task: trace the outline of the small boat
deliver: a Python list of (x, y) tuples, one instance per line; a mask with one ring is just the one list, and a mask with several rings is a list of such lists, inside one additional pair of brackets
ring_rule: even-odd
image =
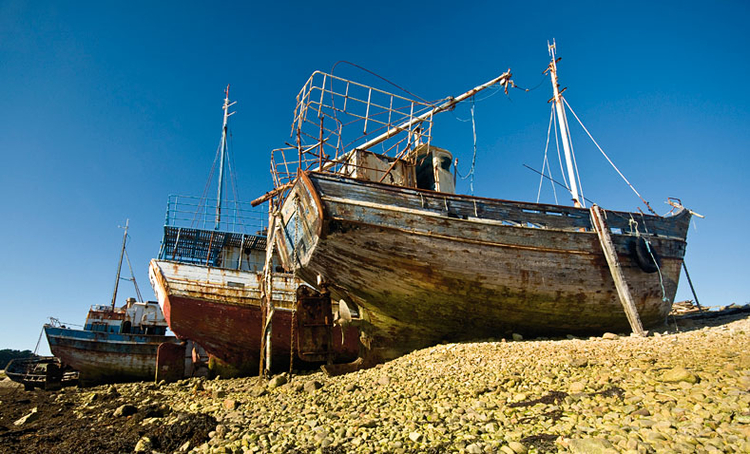
[[(83, 329), (68, 328), (55, 319), (44, 325), (44, 331), (53, 355), (58, 358), (63, 366), (70, 366), (80, 373), (80, 381), (88, 384), (110, 382), (122, 382), (154, 379), (156, 370), (157, 350), (162, 343), (179, 343), (176, 337), (166, 334), (167, 324), (158, 304), (152, 301), (139, 302), (134, 298), (128, 298), (124, 307), (115, 308), (123, 257), (127, 258), (126, 247), (128, 223), (126, 223), (123, 241), (111, 305), (94, 305), (90, 307)], [(142, 300), (131, 268), (131, 280), (134, 284), (138, 297)]]
[(63, 366), (59, 358), (52, 356), (35, 356), (30, 358), (17, 358), (12, 360), (6, 365), (5, 372), (6, 376), (15, 382), (23, 384), (26, 390), (30, 390), (37, 387), (52, 390), (58, 389), (64, 386), (70, 386), (78, 384), (79, 373), (68, 366)]
[[(225, 162), (227, 158), (228, 117), (232, 115), (227, 86), (223, 109), (224, 113), (221, 141), (217, 158), (219, 165), (218, 191), (216, 200), (183, 196), (169, 196), (164, 234), (158, 258), (151, 260), (149, 271), (150, 281), (170, 328), (179, 338), (192, 340), (202, 346), (210, 356), (209, 367), (213, 373), (225, 376), (259, 374), (265, 319), (264, 307), (261, 303), (261, 288), (266, 257), (266, 236), (263, 226), (266, 214), (252, 209), (249, 203), (223, 200)], [(291, 273), (272, 271), (274, 318), (272, 361), (283, 370), (292, 363), (298, 368), (328, 361), (350, 361), (358, 356), (358, 331), (350, 325), (342, 337), (340, 326), (329, 325), (332, 339), (344, 339), (338, 342), (329, 342), (327, 335), (319, 339), (299, 324), (304, 322), (296, 317), (298, 287), (305, 284)], [(334, 303), (331, 311), (338, 311), (338, 305)], [(279, 259), (273, 258), (276, 267)], [(332, 321), (332, 312), (327, 319)]]
[[(410, 99), (320, 71), (313, 74), (298, 94), (292, 133), (297, 145), (273, 150), (272, 169), (276, 189), (255, 202), (272, 201), (270, 228), (283, 265), (311, 285), (360, 308), (367, 363), (383, 361), (438, 342), (507, 337), (513, 333), (542, 336), (632, 331), (643, 334), (643, 328), (664, 322), (674, 299), (684, 255), (691, 212), (677, 203), (667, 216), (606, 210), (594, 205), (587, 209), (578, 190), (568, 147), (569, 135), (562, 131), (573, 206), (513, 201), (456, 194), (451, 152), (432, 145), (433, 116), (490, 87), (501, 89), (510, 86), (510, 71), (461, 95), (433, 103)], [(567, 125), (558, 88), (554, 45), (550, 47), (554, 101), (561, 130)]]

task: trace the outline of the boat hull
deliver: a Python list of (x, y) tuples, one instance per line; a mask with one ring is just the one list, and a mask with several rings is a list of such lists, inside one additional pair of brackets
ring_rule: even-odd
[(155, 376), (157, 349), (160, 344), (166, 342), (179, 342), (174, 336), (139, 335), (80, 330), (45, 325), (44, 329), (52, 354), (61, 360), (63, 364), (70, 366), (80, 372), (80, 380), (89, 383), (134, 381), (141, 380), (153, 380)]
[[(283, 264), (312, 285), (321, 275), (334, 293), (365, 308), (364, 316), (370, 323), (372, 353), (384, 360), (441, 341), (505, 337), (513, 332), (529, 335), (585, 334), (606, 331), (627, 332), (630, 328), (587, 209), (583, 209), (478, 198), (367, 182), (330, 174), (310, 172), (299, 177), (281, 210), (284, 229), (277, 243)], [(669, 218), (607, 211), (613, 241), (624, 274), (643, 324), (649, 327), (664, 321), (676, 292), (690, 216), (687, 210)], [(645, 273), (633, 257), (633, 245), (643, 236), (661, 257), (658, 273)]]
[[(258, 374), (264, 318), (260, 298), (260, 273), (224, 269), (160, 260), (152, 260), (149, 271), (151, 282), (170, 328), (178, 337), (195, 341), (203, 347), (209, 354), (227, 364), (240, 375)], [(299, 359), (292, 349), (293, 323), (293, 311), (296, 288), (303, 283), (288, 274), (276, 273), (273, 278), (274, 312), (271, 338), (272, 352), (271, 362), (276, 370), (287, 370), (290, 365), (290, 354), (294, 359), (294, 367), (306, 367), (311, 365)], [(334, 361), (352, 361), (359, 353), (358, 333), (356, 329), (349, 327), (342, 342), (335, 342)], [(333, 327), (333, 339), (341, 339), (340, 327)]]

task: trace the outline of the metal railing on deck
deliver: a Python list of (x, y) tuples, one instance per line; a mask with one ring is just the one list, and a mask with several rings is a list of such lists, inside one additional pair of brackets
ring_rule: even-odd
[[(288, 147), (273, 149), (271, 167), (275, 186), (279, 188), (293, 181), (298, 171), (311, 169), (335, 171), (345, 163), (348, 151), (368, 149), (382, 155), (394, 157), (403, 157), (407, 151), (421, 144), (430, 143), (432, 131), (432, 116), (430, 112), (436, 104), (407, 98), (316, 70), (310, 77), (297, 95), (291, 134), (292, 140)], [(382, 169), (365, 169), (386, 174)]]
[(268, 212), (264, 209), (251, 207), (250, 202), (222, 201), (220, 216), (217, 223), (217, 206), (216, 199), (206, 199), (192, 196), (170, 195), (168, 199), (166, 215), (165, 226), (176, 227), (184, 227), (203, 230), (228, 232), (233, 233), (260, 234), (266, 229)]

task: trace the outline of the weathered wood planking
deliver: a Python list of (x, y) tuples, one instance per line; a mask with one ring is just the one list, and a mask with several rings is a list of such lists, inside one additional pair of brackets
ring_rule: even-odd
[[(443, 340), (506, 336), (510, 331), (541, 334), (591, 333), (606, 330), (625, 331), (629, 328), (596, 233), (592, 228), (588, 210), (555, 206), (458, 196), (359, 181), (331, 174), (313, 173), (302, 175), (281, 209), (284, 233), (278, 244), (282, 261), (312, 285), (322, 275), (337, 295), (347, 298), (364, 308), (374, 353), (385, 359)], [(677, 287), (690, 215), (686, 210), (667, 218), (607, 211), (611, 235), (624, 275), (632, 289), (634, 302), (646, 326), (665, 320)], [(638, 230), (660, 254), (663, 289), (658, 273), (644, 273), (630, 255), (635, 229), (630, 216), (639, 224)]]

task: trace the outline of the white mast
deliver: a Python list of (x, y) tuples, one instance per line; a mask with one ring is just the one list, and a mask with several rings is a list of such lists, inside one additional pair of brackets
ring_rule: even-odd
[(223, 108), (224, 112), (222, 132), (219, 177), (218, 182), (217, 205), (216, 210), (215, 229), (219, 229), (221, 218), (221, 209), (223, 185), (223, 173), (225, 165), (225, 159), (227, 146), (227, 131), (228, 117), (235, 113), (229, 113), (229, 108), (237, 102), (230, 103), (228, 94), (229, 90), (229, 85), (228, 83), (225, 93), (225, 98)]
[(580, 200), (576, 176), (573, 163), (571, 149), (571, 140), (569, 132), (567, 128), (567, 121), (557, 80), (555, 52), (555, 43), (553, 39), (553, 43), (548, 45), (549, 52), (552, 59), (548, 69), (550, 73), (554, 95), (554, 101), (562, 138), (562, 142), (565, 156), (571, 195), (575, 207), (583, 207)]
[[(123, 240), (119, 259), (114, 288), (111, 304), (112, 310), (115, 309), (117, 293), (120, 279), (121, 268), (127, 240), (127, 233), (129, 225), (129, 219), (127, 219), (126, 224), (124, 228)], [(132, 275), (132, 269), (131, 272)]]

